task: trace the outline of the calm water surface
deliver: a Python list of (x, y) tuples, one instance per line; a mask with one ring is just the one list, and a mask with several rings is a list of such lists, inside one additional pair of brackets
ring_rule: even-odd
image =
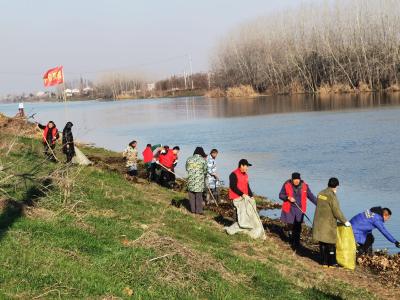
[[(389, 96), (377, 94), (360, 95), (350, 95), (322, 98), (302, 96), (288, 97), (284, 96), (237, 100), (193, 98), (137, 100), (118, 102), (74, 102), (67, 105), (60, 103), (25, 103), (27, 114), (37, 113), (36, 118), (44, 123), (53, 119), (61, 131), (67, 120), (75, 124), (73, 129), (76, 139), (121, 152), (130, 140), (138, 139), (140, 151), (148, 143), (160, 143), (172, 146), (180, 144), (182, 151), (177, 175), (184, 175), (184, 162), (197, 145), (201, 145), (208, 151), (214, 147), (219, 149), (218, 168), (226, 183), (229, 173), (235, 168), (239, 158), (247, 158), (253, 165), (250, 171), (251, 184), (255, 192), (276, 199), (282, 184), (293, 171), (299, 171), (315, 193), (324, 188), (329, 177), (337, 176), (341, 183), (338, 194), (341, 206), (347, 218), (376, 205), (388, 206), (393, 210), (393, 218), (386, 224), (396, 238), (400, 239), (400, 201), (397, 187), (400, 180), (400, 141), (399, 137), (400, 119), (400, 93)], [(376, 248), (388, 248), (395, 252), (394, 247), (376, 231)], [(14, 115), (18, 104), (1, 104), (0, 111), (9, 115)], [(310, 212), (311, 217), (315, 209), (311, 205)]]

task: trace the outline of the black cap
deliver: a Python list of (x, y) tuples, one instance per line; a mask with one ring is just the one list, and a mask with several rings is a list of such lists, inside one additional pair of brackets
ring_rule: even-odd
[(253, 165), (249, 163), (247, 159), (241, 159), (238, 164), (239, 167), (243, 165), (251, 166)]
[(299, 179), (300, 180), (301, 178), (301, 174), (297, 172), (292, 173), (292, 177), (291, 175), (292, 180)]

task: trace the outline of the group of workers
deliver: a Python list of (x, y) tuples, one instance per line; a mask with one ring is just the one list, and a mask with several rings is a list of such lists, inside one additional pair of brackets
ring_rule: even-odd
[(348, 221), (342, 212), (337, 197), (337, 190), (339, 186), (339, 180), (333, 177), (329, 179), (327, 188), (323, 190), (315, 197), (307, 183), (301, 179), (300, 173), (295, 172), (290, 179), (285, 182), (278, 197), (283, 201), (281, 217), (282, 222), (290, 225), (292, 230), (290, 242), (294, 250), (300, 246), (301, 225), (307, 210), (307, 199), (311, 201), (316, 207), (314, 216), (312, 232), (314, 240), (319, 242), (321, 258), (321, 264), (325, 266), (331, 267), (336, 265), (335, 256), (335, 247), (337, 239), (337, 226), (338, 222), (347, 227), (351, 227), (357, 244), (357, 250), (358, 254), (371, 254), (374, 240), (372, 233), (373, 229), (377, 229), (384, 235), (386, 239), (400, 249), (400, 243), (389, 232), (383, 223), (390, 219), (392, 213), (390, 208), (374, 207), (358, 214)]
[[(315, 196), (308, 185), (301, 177), (300, 173), (294, 172), (290, 178), (284, 182), (279, 194), (279, 198), (282, 202), (281, 221), (287, 225), (288, 233), (291, 246), (295, 250), (300, 247), (302, 227), (307, 210), (307, 201), (311, 201), (316, 207), (312, 231), (313, 239), (319, 243), (321, 263), (325, 267), (336, 267), (335, 250), (338, 223), (348, 227), (352, 227), (359, 254), (372, 253), (372, 245), (375, 240), (371, 232), (376, 228), (391, 242), (400, 249), (400, 244), (387, 230), (384, 223), (390, 219), (392, 213), (390, 208), (374, 207), (358, 214), (349, 221), (341, 211), (337, 195), (339, 180), (333, 177), (329, 179), (327, 187)], [(203, 214), (204, 202), (219, 201), (218, 187), (222, 184), (217, 173), (216, 162), (218, 150), (214, 149), (207, 155), (202, 147), (196, 147), (192, 155), (187, 159), (185, 167), (187, 172), (187, 189), (191, 212), (197, 214)], [(248, 169), (251, 165), (246, 159), (240, 159), (237, 168), (229, 175), (229, 189), (228, 196), (231, 201), (236, 212), (236, 222), (231, 226), (225, 228), (228, 233), (244, 232), (255, 238), (264, 237), (264, 230), (259, 231), (261, 222), (258, 215), (249, 182)], [(174, 169), (178, 161), (179, 146), (171, 149), (167, 146), (158, 145), (154, 146), (148, 144), (142, 154), (150, 179), (155, 181), (169, 188), (175, 179)], [(134, 140), (123, 153), (127, 160), (128, 173), (134, 176), (137, 174), (137, 144)]]
[[(348, 221), (342, 212), (337, 197), (337, 190), (339, 186), (339, 180), (333, 177), (329, 179), (327, 187), (315, 196), (308, 185), (301, 177), (300, 173), (294, 172), (289, 180), (285, 181), (278, 196), (282, 202), (281, 221), (288, 225), (290, 243), (293, 249), (298, 249), (300, 245), (302, 226), (307, 210), (307, 200), (311, 201), (316, 207), (312, 229), (313, 239), (319, 243), (322, 266), (336, 267), (335, 250), (338, 222), (347, 227), (352, 227), (359, 254), (372, 254), (372, 246), (374, 242), (373, 229), (378, 229), (386, 239), (400, 249), (400, 243), (387, 230), (384, 223), (390, 219), (392, 213), (390, 208), (374, 207), (358, 214)], [(218, 155), (218, 150), (213, 148), (207, 156), (202, 147), (197, 147), (192, 155), (187, 159), (185, 167), (187, 172), (187, 187), (191, 213), (203, 214), (204, 202), (220, 202), (218, 188), (223, 185), (217, 173), (216, 159)], [(237, 168), (229, 175), (229, 189), (228, 196), (231, 201), (236, 212), (236, 222), (225, 230), (230, 234), (238, 232), (244, 232), (255, 238), (266, 237), (257, 211), (252, 191), (249, 184), (248, 169), (252, 165), (245, 159), (240, 159)], [(176, 179), (175, 170), (180, 150), (179, 146), (173, 147), (147, 144), (142, 153), (148, 179), (168, 188), (173, 188)], [(38, 127), (43, 130), (42, 136), (45, 156), (52, 161), (56, 160), (54, 153), (56, 143), (60, 136), (54, 121), (49, 121), (46, 126), (36, 122)], [(131, 141), (122, 155), (126, 159), (127, 175), (135, 178), (138, 174), (138, 160), (137, 141)], [(62, 136), (62, 148), (67, 163), (71, 161), (75, 153), (71, 122), (67, 122), (64, 128)]]
[[(43, 131), (42, 136), (42, 140), (44, 148), (45, 157), (51, 161), (58, 161), (54, 152), (56, 144), (60, 137), (59, 132), (56, 125), (53, 121), (49, 121), (45, 126), (37, 122), (36, 123), (38, 127)], [(75, 151), (74, 140), (72, 132), (72, 126), (73, 126), (72, 122), (67, 122), (62, 132), (62, 150), (66, 157), (66, 163), (70, 163), (75, 155)]]

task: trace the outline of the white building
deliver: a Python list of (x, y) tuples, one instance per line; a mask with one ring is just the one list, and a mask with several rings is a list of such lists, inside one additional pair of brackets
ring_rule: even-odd
[(147, 83), (147, 91), (154, 91), (155, 89), (155, 83)]

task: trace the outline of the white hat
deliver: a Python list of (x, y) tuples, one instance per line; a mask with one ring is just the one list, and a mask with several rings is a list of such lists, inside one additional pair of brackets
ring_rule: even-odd
[(24, 104), (23, 103), (19, 103), (18, 109), (19, 108), (20, 109), (24, 109)]

